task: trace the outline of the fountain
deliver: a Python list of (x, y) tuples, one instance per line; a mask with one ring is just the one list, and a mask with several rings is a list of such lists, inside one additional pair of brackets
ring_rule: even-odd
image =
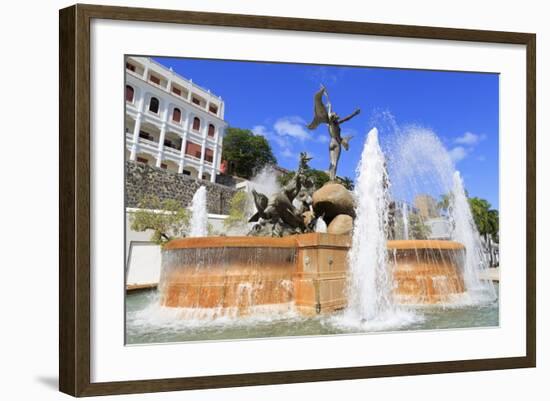
[[(170, 241), (163, 249), (161, 281), (159, 287), (161, 306), (184, 310), (183, 318), (201, 318), (238, 317), (257, 314), (297, 313), (306, 316), (339, 312), (347, 320), (362, 323), (394, 318), (403, 312), (401, 305), (450, 304), (463, 296), (487, 292), (486, 284), (479, 279), (480, 261), (478, 251), (480, 246), (459, 175), (453, 175), (454, 167), (447, 153), (435, 135), (422, 131), (414, 130), (399, 138), (399, 145), (390, 164), (399, 179), (417, 184), (428, 174), (430, 183), (437, 183), (447, 193), (452, 193), (453, 203), (449, 213), (454, 225), (453, 240), (409, 239), (410, 212), (403, 202), (403, 240), (390, 240), (390, 195), (395, 195), (395, 184), (389, 180), (386, 160), (378, 142), (378, 130), (374, 127), (367, 136), (357, 171), (357, 180), (354, 195), (345, 189), (335, 177), (340, 151), (331, 145), (331, 181), (316, 189), (307, 174), (309, 157), (302, 153), (298, 170), (286, 186), (269, 194), (262, 193), (259, 185), (253, 190), (255, 211), (250, 220), (254, 224), (248, 236), (207, 237), (205, 187), (200, 187), (193, 199), (190, 237)], [(324, 122), (328, 125), (332, 138), (347, 149), (350, 138), (340, 138), (339, 124), (357, 115), (358, 111), (342, 120), (330, 110), (323, 111), (322, 96), (327, 93), (325, 87), (316, 95), (315, 106), (316, 117), (310, 128)]]
[(208, 235), (208, 219), (206, 197), (206, 188), (202, 185), (195, 193), (193, 197), (192, 202), (191, 209), (192, 215), (190, 223), (189, 237), (204, 237)]
[[(449, 203), (446, 213), (452, 227), (451, 238), (458, 246), (449, 246), (452, 241), (440, 241), (440, 246), (445, 246), (445, 252), (457, 253), (451, 257), (443, 257), (444, 262), (441, 266), (452, 264), (457, 267), (461, 277), (448, 276), (454, 269), (442, 275), (433, 270), (432, 275), (439, 281), (434, 288), (441, 288), (441, 294), (429, 297), (435, 302), (456, 302), (459, 297), (462, 303), (481, 303), (494, 300), (496, 296), (492, 282), (480, 278), (488, 265), (481, 250), (481, 242), (471, 212), (462, 180), (449, 154), (435, 133), (422, 127), (410, 126), (400, 129), (393, 121), (390, 125), (394, 135), (393, 151), (389, 165), (391, 170), (393, 182), (392, 191), (394, 196), (404, 199), (412, 199), (416, 194), (431, 193), (437, 196), (445, 194)], [(429, 260), (439, 253), (437, 249), (424, 259)], [(415, 301), (408, 296), (409, 303)], [(414, 255), (418, 260), (422, 257)], [(464, 250), (458, 252), (459, 247)], [(418, 282), (423, 280), (420, 276)]]
[(374, 127), (368, 134), (357, 171), (357, 184), (355, 188), (355, 197), (357, 201), (356, 214), (351, 248), (348, 255), (349, 276), (348, 293), (348, 307), (347, 312), (360, 321), (369, 321), (384, 313), (388, 312), (393, 306), (392, 287), (392, 276), (387, 261), (386, 232), (388, 217), (387, 177), (385, 167), (385, 160), (378, 143), (378, 130)]
[(482, 249), (482, 243), (479, 234), (475, 225), (469, 204), (466, 196), (462, 179), (459, 172), (455, 171), (453, 175), (453, 184), (450, 209), (450, 218), (453, 223), (453, 239), (463, 244), (467, 250), (464, 263), (464, 280), (468, 294), (472, 297), (473, 301), (493, 300), (496, 296), (494, 287), (490, 280), (480, 278), (488, 276), (482, 273), (488, 269), (488, 264)]
[(394, 301), (401, 305), (434, 305), (438, 304), (449, 305), (461, 299), (465, 293), (465, 288), (463, 276), (464, 254), (465, 249), (463, 245), (455, 241), (431, 240), (399, 240), (397, 241), (388, 241), (389, 260), (393, 270), (393, 279), (395, 283), (394, 293)]
[(408, 208), (407, 203), (403, 202), (402, 205), (402, 210), (403, 230), (403, 237), (404, 241), (409, 239), (409, 223)]
[(316, 221), (315, 226), (315, 232), (322, 233), (326, 233), (327, 231), (327, 226), (325, 222), (322, 218), (318, 218)]
[(163, 251), (161, 286), (162, 301), (163, 306), (189, 309), (187, 316), (197, 317), (202, 315), (211, 317), (228, 316), (238, 316), (252, 313), (257, 306), (272, 305), (271, 310), (284, 308), (293, 298), (293, 287), (287, 284), (292, 280), (295, 263), (295, 244), (292, 238), (278, 238), (271, 242), (264, 238), (238, 237), (204, 237), (202, 238), (188, 238), (171, 241)]

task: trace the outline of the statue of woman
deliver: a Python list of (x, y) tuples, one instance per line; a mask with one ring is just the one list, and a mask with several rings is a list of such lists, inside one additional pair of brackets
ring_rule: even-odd
[[(359, 107), (351, 114), (344, 118), (340, 118), (337, 113), (333, 112), (331, 103), (328, 98), (328, 93), (325, 87), (321, 84), (321, 89), (314, 95), (314, 120), (308, 125), (308, 129), (312, 130), (318, 127), (319, 123), (327, 123), (331, 139), (329, 145), (330, 162), (329, 171), (330, 180), (336, 180), (336, 173), (341, 151), (342, 145), (346, 151), (349, 149), (349, 141), (353, 136), (348, 136), (342, 137), (340, 125), (356, 116), (360, 113)], [(327, 96), (327, 107), (323, 102), (323, 95)]]

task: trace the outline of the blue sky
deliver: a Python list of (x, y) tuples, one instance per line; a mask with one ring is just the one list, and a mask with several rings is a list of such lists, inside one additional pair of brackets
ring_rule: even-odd
[[(267, 137), (280, 166), (295, 170), (299, 152), (305, 150), (313, 156), (311, 167), (328, 170), (328, 136), (326, 126), (322, 125), (314, 131), (309, 131), (304, 127), (312, 119), (313, 95), (322, 83), (326, 86), (335, 110), (341, 117), (349, 114), (357, 107), (361, 108), (361, 114), (343, 125), (343, 132), (354, 135), (349, 153), (343, 151), (337, 173), (354, 178), (365, 135), (372, 127), (371, 122), (378, 112), (387, 111), (391, 113), (399, 125), (416, 124), (433, 130), (451, 153), (470, 195), (487, 199), (494, 208), (498, 208), (499, 75), (492, 74), (354, 67), (326, 66), (173, 58), (154, 58), (159, 62), (223, 98), (225, 102), (225, 119), (231, 126), (250, 129)], [(380, 142), (384, 145), (385, 138), (381, 135)]]

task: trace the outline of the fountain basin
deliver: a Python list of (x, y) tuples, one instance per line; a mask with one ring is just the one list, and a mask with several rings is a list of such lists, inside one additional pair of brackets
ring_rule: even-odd
[[(162, 253), (162, 272), (159, 287), (162, 304), (167, 307), (189, 308), (195, 310), (216, 310), (216, 315), (247, 315), (257, 309), (277, 310), (292, 308), (304, 315), (326, 314), (346, 307), (347, 263), (347, 254), (351, 244), (350, 236), (321, 233), (310, 233), (279, 238), (261, 237), (206, 237), (177, 239), (166, 244)], [(463, 259), (464, 247), (460, 244), (450, 241), (410, 241), (387, 241), (388, 257), (393, 268), (394, 294), (397, 301), (403, 303), (433, 303), (444, 302), (454, 295), (464, 292), (461, 263)]]
[(387, 247), (389, 255), (389, 261), (393, 268), (394, 288), (394, 298), (397, 303), (404, 304), (431, 304), (452, 302), (455, 297), (465, 292), (463, 272), (465, 249), (462, 244), (452, 241), (430, 240), (399, 240), (397, 241), (388, 241)]

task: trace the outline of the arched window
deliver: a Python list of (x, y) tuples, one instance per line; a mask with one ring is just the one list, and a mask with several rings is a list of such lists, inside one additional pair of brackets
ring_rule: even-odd
[(126, 96), (126, 101), (131, 102), (133, 102), (134, 98), (134, 90), (130, 85), (126, 85), (126, 93), (125, 98)]
[(176, 122), (180, 122), (181, 120), (181, 110), (178, 108), (174, 108), (173, 113), (172, 119)]
[(208, 136), (213, 137), (215, 136), (215, 128), (213, 124), (209, 124), (208, 131)]
[(159, 110), (159, 101), (157, 98), (153, 97), (152, 97), (149, 104), (149, 111), (153, 112), (158, 114)]
[(200, 129), (200, 119), (198, 117), (194, 117), (193, 122), (193, 127), (192, 125), (193, 130), (199, 131)]

